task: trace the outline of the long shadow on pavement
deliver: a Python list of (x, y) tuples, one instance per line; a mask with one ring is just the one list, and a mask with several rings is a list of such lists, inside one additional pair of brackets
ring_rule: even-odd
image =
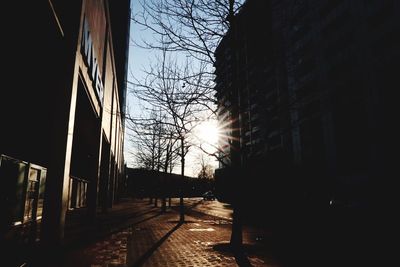
[(159, 216), (163, 214), (162, 212), (158, 212), (157, 214), (147, 217), (139, 221), (133, 223), (132, 225), (137, 225), (141, 223), (149, 220)]
[(131, 215), (130, 217), (138, 217), (146, 215), (146, 214), (155, 212), (159, 209), (154, 208), (149, 209), (151, 210), (140, 211)]
[(145, 263), (146, 260), (150, 258), (153, 253), (162, 245), (164, 241), (168, 239), (168, 237), (180, 227), (183, 223), (179, 222), (178, 224), (167, 233), (158, 241), (146, 252), (134, 263), (130, 266), (132, 267), (136, 267), (141, 266)]
[[(192, 211), (194, 208), (204, 202), (201, 200), (198, 201), (192, 204), (188, 205), (187, 204), (185, 205), (184, 203), (185, 213), (189, 211)], [(180, 206), (179, 204), (177, 205), (169, 207), (176, 210), (177, 210), (181, 207)]]

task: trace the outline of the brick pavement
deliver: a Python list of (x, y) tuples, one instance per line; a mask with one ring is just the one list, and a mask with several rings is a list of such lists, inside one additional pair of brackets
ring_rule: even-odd
[[(72, 250), (65, 254), (63, 259), (52, 265), (57, 267), (82, 266), (101, 267), (110, 266), (147, 266), (152, 267), (163, 266), (239, 266), (235, 257), (227, 248), (231, 230), (231, 222), (207, 215), (202, 215), (198, 213), (190, 213), (185, 216), (185, 223), (178, 224), (179, 215), (175, 209), (170, 209), (165, 213), (160, 213), (158, 209), (148, 204), (146, 200), (136, 200), (131, 207), (136, 209), (136, 216), (129, 219), (125, 227), (115, 231), (110, 235), (82, 248)], [(246, 229), (244, 233), (244, 242), (248, 261), (246, 266), (261, 266), (278, 267), (279, 265), (265, 245), (257, 240), (265, 233), (252, 229)]]
[[(107, 214), (100, 214), (99, 219), (93, 227), (72, 231), (79, 242), (62, 248), (45, 248), (35, 247), (31, 252), (31, 260), (23, 267), (87, 267), (164, 266), (255, 266), (300, 267), (306, 266), (331, 267), (341, 266), (345, 267), (387, 266), (379, 263), (386, 258), (380, 256), (378, 246), (382, 245), (381, 239), (366, 221), (357, 221), (357, 225), (349, 228), (347, 220), (345, 227), (329, 228), (323, 220), (305, 220), (306, 224), (299, 218), (294, 218), (272, 233), (252, 226), (244, 228), (244, 239), (246, 258), (242, 259), (237, 258), (226, 248), (230, 237), (231, 227), (230, 221), (201, 213), (195, 210), (196, 203), (187, 201), (186, 224), (178, 224), (178, 207), (174, 207), (166, 213), (160, 213), (160, 209), (148, 204), (148, 200), (127, 200), (116, 205)], [(9, 266), (2, 261), (0, 266)]]

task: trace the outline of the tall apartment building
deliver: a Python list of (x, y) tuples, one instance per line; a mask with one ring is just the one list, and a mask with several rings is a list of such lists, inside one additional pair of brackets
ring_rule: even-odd
[[(238, 100), (228, 99), (232, 95), (230, 61), (234, 55), (228, 42), (233, 32), (228, 32), (216, 50), (216, 90), (221, 112), (220, 119), (240, 120), (241, 159), (256, 160), (259, 156), (273, 159), (277, 155), (293, 165), (312, 172), (320, 186), (326, 187), (327, 204), (338, 186), (342, 191), (346, 186), (355, 195), (374, 195), (369, 192), (387, 169), (390, 159), (390, 141), (384, 137), (390, 133), (391, 103), (394, 89), (400, 86), (395, 74), (399, 67), (399, 54), (398, 49), (400, 28), (399, 17), (399, 4), (395, 1), (346, 1), (342, 0), (328, 1), (305, 0), (297, 1), (265, 1), (263, 8), (258, 1), (248, 0), (243, 9), (237, 16), (236, 62), (240, 67), (237, 73), (237, 87), (240, 92)], [(239, 103), (240, 116), (233, 118), (225, 115), (232, 109), (225, 103)], [(322, 192), (317, 185), (314, 190)], [(268, 170), (264, 173), (260, 177), (267, 176)]]
[[(295, 100), (296, 108), (291, 112), (294, 160), (299, 164), (315, 167), (319, 166), (325, 174), (346, 183), (352, 180), (362, 180), (366, 182), (386, 169), (384, 161), (388, 159), (388, 146), (382, 132), (390, 128), (385, 120), (392, 116), (386, 111), (390, 93), (399, 84), (394, 73), (398, 66), (399, 53), (395, 48), (399, 43), (397, 36), (400, 32), (398, 20), (399, 6), (395, 1), (339, 1), (296, 1), (296, 5), (291, 1), (271, 1), (277, 6), (274, 14), (284, 34), (285, 58), (287, 69), (288, 93)], [(285, 7), (292, 4), (290, 9)]]
[[(225, 140), (221, 140), (226, 158), (226, 164), (230, 163), (230, 153), (240, 153), (242, 163), (255, 157), (281, 149), (286, 145), (282, 139), (285, 135), (280, 128), (287, 122), (287, 114), (281, 112), (280, 107), (286, 100), (281, 91), (287, 89), (284, 85), (284, 72), (278, 61), (279, 52), (274, 45), (275, 37), (271, 30), (271, 16), (270, 7), (267, 2), (250, 2), (236, 15), (236, 35), (231, 29), (219, 45), (215, 53), (216, 61), (215, 68), (216, 95), (219, 105), (219, 116), (220, 124), (224, 126)], [(235, 133), (240, 137), (240, 147), (231, 146)], [(239, 105), (239, 118), (234, 118), (232, 111), (232, 105)], [(239, 129), (232, 125), (234, 121), (239, 121)], [(235, 42), (236, 55), (232, 48), (232, 42)], [(232, 81), (234, 73), (236, 73), (235, 85)]]
[(83, 224), (93, 222), (98, 211), (112, 206), (125, 182), (123, 149), (124, 139), (124, 118), (126, 90), (127, 55), (129, 38), (130, 0), (112, 1), (104, 0), (52, 1), (29, 1), (25, 3), (6, 3), (2, 8), (15, 16), (3, 24), (5, 41), (3, 62), (6, 70), (0, 96), (2, 109), (0, 146), (1, 200), (2, 209), (1, 224), (1, 238), (25, 239), (27, 231), (30, 241), (39, 239), (48, 244), (60, 244), (67, 238), (66, 229), (73, 218)]

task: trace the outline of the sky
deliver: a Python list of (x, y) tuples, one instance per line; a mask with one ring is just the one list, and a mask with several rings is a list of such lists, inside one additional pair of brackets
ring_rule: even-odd
[[(148, 31), (144, 30), (141, 26), (131, 22), (130, 43), (128, 65), (128, 81), (132, 81), (134, 77), (139, 79), (144, 77), (142, 70), (148, 67), (151, 61), (156, 55), (156, 51), (152, 51), (138, 47), (134, 42), (143, 39), (148, 40), (152, 40), (152, 34)], [(201, 154), (202, 154), (200, 150), (192, 147), (186, 158), (186, 162), (185, 175), (196, 177), (200, 170)], [(133, 95), (128, 92), (132, 85), (128, 85), (127, 102), (127, 112), (132, 115), (136, 115), (140, 114), (139, 102)], [(126, 134), (125, 141), (125, 158), (128, 167), (138, 167), (134, 165), (134, 157), (133, 154), (136, 146), (130, 142), (128, 137)], [(205, 156), (204, 157), (205, 162), (217, 169), (218, 164), (217, 161), (213, 158)], [(140, 6), (137, 0), (132, 0), (131, 5), (132, 14), (134, 14), (140, 10)], [(176, 166), (173, 172), (180, 173), (180, 166)], [(205, 129), (200, 129), (200, 135), (202, 135)]]

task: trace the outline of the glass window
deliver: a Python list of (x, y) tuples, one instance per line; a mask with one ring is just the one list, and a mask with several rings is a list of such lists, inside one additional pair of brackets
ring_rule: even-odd
[(1, 182), (0, 191), (0, 209), (2, 213), (1, 220), (1, 225), (13, 225), (22, 223), (23, 218), (25, 195), (25, 175), (27, 164), (1, 154), (0, 159), (0, 178)]
[(71, 176), (70, 178), (69, 199), (69, 209), (81, 208), (86, 206), (87, 187), (88, 181), (86, 180)]
[(38, 195), (39, 183), (39, 178), (40, 170), (32, 168), (29, 171), (29, 172), (26, 195), (25, 206), (24, 217), (24, 221), (28, 221), (31, 220), (36, 219), (36, 212)]
[(37, 205), (37, 219), (40, 219), (42, 216), (44, 199), (45, 185), (46, 181), (46, 177), (47, 173), (45, 169), (44, 171), (43, 168), (40, 172), (39, 191), (39, 193)]

